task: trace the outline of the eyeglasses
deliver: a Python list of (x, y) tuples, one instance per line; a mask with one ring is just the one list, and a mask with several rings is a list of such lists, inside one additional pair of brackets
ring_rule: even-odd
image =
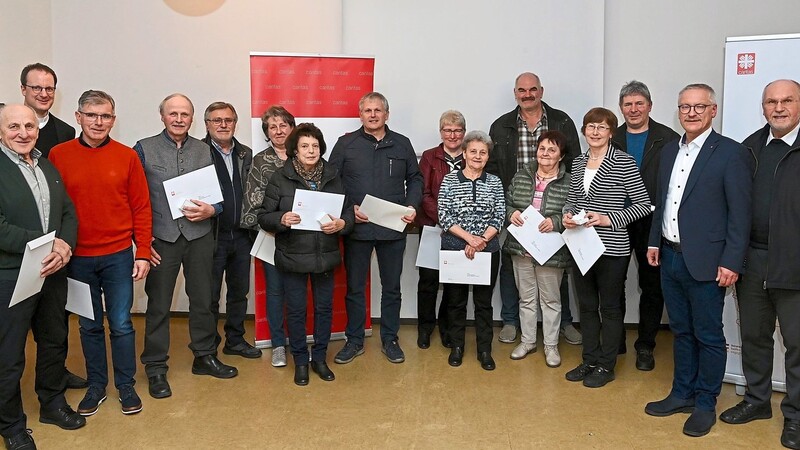
[(110, 114), (99, 114), (95, 113), (78, 111), (80, 114), (90, 121), (94, 122), (99, 118), (102, 122), (106, 122), (110, 121), (116, 117)]
[(206, 122), (210, 122), (214, 124), (215, 126), (219, 126), (223, 124), (223, 123), (226, 125), (230, 125), (235, 124), (236, 120), (232, 118), (216, 118), (212, 119), (206, 119)]
[(713, 105), (707, 104), (700, 104), (692, 105), (686, 104), (682, 104), (677, 106), (681, 114), (687, 114), (693, 109), (696, 114), (703, 114), (708, 107)]
[(589, 123), (584, 126), (585, 130), (588, 132), (598, 131), (599, 132), (605, 132), (611, 129), (610, 128), (609, 126), (603, 124), (599, 124)]
[(464, 133), (466, 131), (463, 129), (444, 129), (444, 128), (440, 130), (444, 135), (460, 135)]
[(32, 90), (35, 94), (41, 93), (43, 89), (47, 94), (53, 94), (56, 89), (55, 87), (49, 87), (51, 86), (45, 87), (39, 86), (23, 85), (26, 87)]
[(790, 107), (795, 106), (793, 105), (799, 101), (792, 98), (787, 98), (781, 100), (773, 99), (769, 99), (763, 102), (763, 105), (767, 108), (772, 109), (776, 108), (780, 105), (783, 105), (785, 107)]

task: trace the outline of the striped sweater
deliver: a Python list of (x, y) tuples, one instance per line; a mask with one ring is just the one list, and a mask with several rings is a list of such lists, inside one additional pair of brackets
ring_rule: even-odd
[(599, 168), (590, 186), (588, 194), (584, 189), (584, 179), (589, 153), (584, 154), (574, 160), (569, 191), (563, 213), (578, 213), (581, 209), (607, 214), (611, 222), (611, 227), (596, 226), (596, 230), (606, 248), (604, 256), (626, 256), (630, 254), (630, 244), (626, 225), (651, 213), (651, 204), (640, 174), (633, 157), (610, 144), (608, 151)]

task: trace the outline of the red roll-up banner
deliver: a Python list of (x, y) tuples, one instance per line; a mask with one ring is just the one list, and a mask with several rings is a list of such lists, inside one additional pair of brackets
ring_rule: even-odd
[[(260, 118), (266, 109), (273, 105), (283, 105), (295, 118), (297, 123), (312, 122), (322, 130), (328, 148), (332, 149), (338, 137), (360, 127), (358, 101), (365, 94), (373, 90), (374, 58), (360, 56), (271, 53), (251, 52), (250, 57), (251, 83), (251, 118), (254, 152), (262, 151), (267, 145)], [(261, 261), (255, 261), (255, 337), (257, 347), (271, 347), (266, 307), (266, 282)], [(332, 327), (332, 338), (343, 338), (347, 322), (345, 306), (346, 284), (345, 270), (342, 263), (335, 271), (335, 280)], [(313, 331), (313, 301), (311, 289), (309, 284), (307, 315), (307, 334), (311, 335)], [(370, 312), (370, 284), (368, 275), (366, 290), (367, 320), (366, 325), (367, 333), (371, 335)]]

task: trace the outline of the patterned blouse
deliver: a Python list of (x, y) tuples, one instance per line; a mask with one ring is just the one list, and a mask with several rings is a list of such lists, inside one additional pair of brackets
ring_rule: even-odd
[(272, 146), (254, 156), (251, 169), (247, 177), (243, 201), (241, 226), (245, 228), (255, 229), (259, 228), (257, 217), (262, 205), (267, 184), (272, 174), (283, 166), (286, 161), (279, 158)]
[[(440, 227), (447, 232), (453, 225), (458, 225), (463, 229), (471, 234), (480, 236), (491, 226), (500, 231), (504, 223), (505, 217), (505, 202), (502, 183), (497, 176), (483, 172), (480, 177), (473, 181), (463, 175), (463, 171), (454, 171), (445, 176), (442, 182), (438, 199), (438, 208)], [(488, 243), (486, 251), (492, 252), (500, 249), (498, 237), (496, 236)], [(447, 242), (449, 232), (443, 238), (443, 248), (451, 249)]]

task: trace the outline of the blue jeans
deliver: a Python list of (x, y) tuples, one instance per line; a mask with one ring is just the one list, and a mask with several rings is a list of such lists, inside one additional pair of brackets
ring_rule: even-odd
[(726, 363), (726, 343), (723, 331), (722, 317), (724, 301), (725, 288), (719, 287), (717, 281), (697, 281), (692, 277), (687, 268), (682, 254), (667, 246), (662, 246), (660, 251), (661, 259), (661, 280), (662, 290), (670, 321), (670, 327), (674, 336), (673, 352), (674, 356), (674, 377), (671, 395), (681, 399), (695, 399), (696, 408), (707, 411), (714, 411), (724, 375)]
[(93, 257), (73, 256), (68, 267), (69, 276), (74, 279), (89, 284), (95, 320), (90, 320), (84, 317), (79, 317), (81, 341), (86, 362), (88, 384), (105, 388), (108, 384), (108, 370), (104, 324), (103, 319), (103, 298), (105, 299), (106, 313), (110, 331), (111, 350), (115, 385), (118, 388), (124, 385), (133, 385), (136, 368), (135, 343), (135, 331), (132, 324), (130, 311), (133, 303), (133, 280), (132, 276), (134, 259), (132, 249), (127, 249), (113, 254)]
[(284, 289), (282, 276), (276, 267), (268, 263), (262, 261), (263, 268), (266, 280), (266, 301), (267, 319), (270, 332), (270, 336), (272, 348), (278, 347), (286, 345), (285, 314), (286, 300), (284, 296)]
[(331, 334), (334, 275), (333, 270), (322, 273), (306, 273), (282, 272), (284, 277), (285, 297), (287, 304), (287, 320), (289, 332), (291, 351), (296, 366), (308, 365), (308, 348), (306, 340), (307, 300), (307, 285), (310, 278), (313, 295), (314, 308), (313, 315), (314, 326), (313, 330), (312, 360), (318, 362), (325, 362), (328, 345)]

